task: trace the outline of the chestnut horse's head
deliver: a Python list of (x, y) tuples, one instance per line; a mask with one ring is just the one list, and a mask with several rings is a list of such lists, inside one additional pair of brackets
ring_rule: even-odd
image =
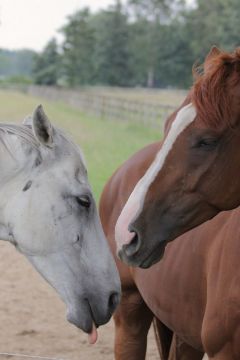
[(205, 62), (203, 74), (198, 75), (194, 85), (185, 103), (170, 122), (164, 138), (163, 144), (154, 161), (135, 187), (118, 220), (116, 227), (116, 238), (120, 258), (129, 264), (135, 266), (148, 267), (160, 260), (163, 255), (166, 244), (187, 231), (212, 218), (221, 211), (236, 208), (240, 203), (240, 183), (238, 177), (240, 166), (240, 152), (238, 148), (240, 141), (240, 48), (231, 54), (222, 52), (213, 47)]

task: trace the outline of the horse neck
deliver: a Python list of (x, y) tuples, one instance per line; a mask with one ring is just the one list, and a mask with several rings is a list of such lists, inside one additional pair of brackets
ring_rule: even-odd
[[(21, 159), (23, 154), (21, 150), (21, 145), (20, 147), (16, 140), (16, 147), (12, 146), (14, 142), (8, 142), (8, 138), (6, 138), (6, 143), (2, 136), (0, 140), (0, 221), (1, 219), (1, 213), (9, 198), (14, 192), (15, 189), (19, 188), (19, 182), (24, 184), (24, 180), (27, 175), (27, 163), (25, 159)], [(8, 137), (8, 135), (5, 136)]]
[(19, 182), (21, 179), (21, 171), (18, 163), (7, 149), (3, 142), (0, 140), (0, 240), (11, 240), (11, 236), (9, 228), (6, 223), (5, 216), (5, 210), (9, 200), (14, 193), (14, 189), (18, 188)]

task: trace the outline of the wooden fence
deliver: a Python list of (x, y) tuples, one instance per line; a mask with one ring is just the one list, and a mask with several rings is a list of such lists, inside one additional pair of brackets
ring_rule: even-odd
[(153, 127), (160, 127), (168, 116), (177, 108), (175, 106), (153, 103), (118, 97), (114, 94), (113, 96), (99, 92), (95, 92), (86, 90), (80, 90), (76, 91), (42, 86), (29, 86), (26, 91), (32, 95), (41, 97), (56, 101), (63, 101), (72, 106), (79, 109), (85, 113), (93, 115), (100, 118), (114, 120), (135, 122), (144, 124)]

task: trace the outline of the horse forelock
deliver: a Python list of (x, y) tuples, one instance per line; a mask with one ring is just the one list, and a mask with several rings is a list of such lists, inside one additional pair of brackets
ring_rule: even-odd
[(22, 140), (32, 147), (36, 148), (36, 150), (39, 146), (39, 144), (34, 136), (32, 131), (30, 127), (23, 125), (8, 124), (0, 123), (0, 140), (4, 145), (9, 152), (12, 153), (11, 149), (11, 145), (6, 139), (6, 135), (14, 135)]
[(232, 125), (231, 121), (234, 115), (232, 105), (232, 92), (228, 91), (239, 83), (240, 77), (240, 48), (237, 48), (233, 53), (221, 52), (217, 55), (207, 60), (204, 65), (204, 72), (199, 75), (199, 68), (195, 67), (194, 72), (195, 79), (196, 79), (191, 92), (191, 97), (192, 101), (195, 106), (199, 120), (209, 126), (216, 128), (228, 125)]
[[(28, 145), (33, 149), (39, 150), (40, 144), (36, 137), (33, 135), (32, 127), (28, 125), (24, 125), (10, 124), (0, 123), (0, 141), (11, 156), (15, 158), (12, 145), (10, 139), (7, 135), (14, 135)], [(54, 128), (60, 138), (62, 139), (78, 152), (84, 165), (85, 165), (85, 160), (83, 155), (80, 149), (72, 140), (72, 139), (61, 130)], [(63, 150), (63, 144), (62, 141), (58, 148), (58, 152)]]

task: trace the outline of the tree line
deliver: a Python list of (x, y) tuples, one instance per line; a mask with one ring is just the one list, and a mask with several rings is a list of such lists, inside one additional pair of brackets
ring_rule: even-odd
[(184, 0), (129, 0), (123, 4), (120, 0), (116, 0), (113, 5), (96, 13), (92, 13), (88, 8), (80, 10), (68, 17), (66, 24), (60, 30), (64, 40), (59, 44), (56, 39), (51, 39), (43, 51), (35, 56), (33, 71), (33, 77), (36, 84), (54, 85), (58, 84), (76, 87), (85, 85), (136, 86), (161, 87), (187, 87), (192, 83), (191, 68), (195, 62), (201, 63), (212, 45), (216, 45), (226, 50), (232, 50), (240, 44), (239, 32), (240, 34), (240, 5), (239, 0), (196, 0), (191, 5), (187, 5)]
[(30, 50), (12, 50), (0, 49), (0, 82), (6, 78), (10, 79), (10, 77), (12, 81), (30, 81), (30, 77), (32, 76), (32, 72), (34, 60), (36, 55), (34, 51)]

